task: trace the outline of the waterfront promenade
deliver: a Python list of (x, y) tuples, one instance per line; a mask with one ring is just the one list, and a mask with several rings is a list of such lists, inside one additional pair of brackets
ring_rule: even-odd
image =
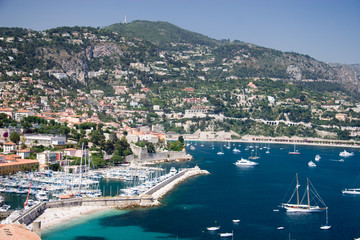
[[(179, 136), (183, 137), (185, 141), (193, 141), (208, 142), (206, 141), (215, 142), (229, 142), (252, 143), (277, 144), (291, 144), (304, 145), (319, 146), (342, 147), (347, 147), (360, 148), (360, 141), (348, 140), (350, 141), (344, 140), (326, 139), (306, 137), (299, 137), (295, 136), (291, 137), (283, 136), (279, 137), (261, 136), (252, 135), (236, 136), (230, 132), (203, 132), (199, 131), (192, 134), (172, 134), (167, 136), (167, 140), (176, 140)], [(235, 138), (232, 137), (235, 136)]]

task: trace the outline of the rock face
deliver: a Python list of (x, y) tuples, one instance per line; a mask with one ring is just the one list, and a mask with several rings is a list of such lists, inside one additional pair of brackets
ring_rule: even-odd
[[(107, 73), (126, 71), (132, 71), (133, 67), (143, 72), (149, 62), (158, 62), (159, 51), (167, 63), (172, 62), (167, 66), (179, 64), (185, 68), (192, 69), (188, 66), (197, 66), (193, 74), (198, 74), (199, 69), (209, 69), (194, 78), (202, 77), (206, 79), (218, 75), (217, 69), (223, 69), (221, 77), (226, 78), (234, 77), (239, 79), (249, 77), (257, 77), (274, 78), (298, 82), (305, 81), (323, 81), (335, 83), (339, 83), (343, 88), (353, 92), (360, 92), (359, 74), (360, 70), (360, 65), (329, 64), (318, 61), (309, 56), (290, 52), (283, 52), (242, 42), (224, 42), (210, 39), (188, 31), (174, 31), (175, 26), (164, 23), (137, 22), (133, 25), (119, 25), (121, 39), (102, 36), (87, 32), (89, 34), (97, 37), (96, 41), (85, 41), (78, 45), (66, 46), (48, 45), (37, 48), (35, 59), (46, 62), (45, 67), (50, 66), (45, 70), (51, 73), (65, 73), (70, 80), (78, 81), (91, 87), (91, 82), (96, 80), (88, 78), (90, 72), (96, 72), (100, 70)], [(136, 27), (136, 32), (140, 35), (129, 35), (136, 38), (125, 38), (128, 31), (122, 29), (126, 27), (130, 31), (131, 26)], [(167, 43), (155, 45), (149, 42), (157, 42), (158, 35), (167, 35)], [(116, 81), (116, 76), (106, 76), (101, 79), (103, 85), (112, 84), (111, 81)], [(178, 60), (177, 55), (187, 54), (185, 49), (197, 55), (193, 58), (189, 54)], [(196, 53), (196, 48), (206, 48), (206, 54)], [(180, 49), (174, 41), (182, 42)], [(161, 34), (157, 32), (161, 28)], [(142, 64), (142, 67), (134, 67)], [(155, 66), (155, 70), (160, 68)], [(162, 71), (157, 71), (159, 75)], [(189, 75), (184, 78), (189, 79)]]

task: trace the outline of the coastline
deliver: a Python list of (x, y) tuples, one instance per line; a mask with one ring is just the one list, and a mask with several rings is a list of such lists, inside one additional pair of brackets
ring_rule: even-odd
[(177, 136), (173, 135), (167, 140), (176, 140), (178, 136), (182, 136), (186, 142), (224, 142), (245, 143), (249, 143), (272, 144), (281, 144), (294, 145), (294, 144), (298, 145), (319, 146), (331, 147), (354, 148), (360, 148), (360, 141), (354, 141), (336, 140), (316, 138), (292, 137), (290, 138), (285, 136), (279, 137), (260, 136), (252, 135), (245, 135), (240, 139), (236, 139), (222, 138), (220, 137), (216, 139), (214, 138), (209, 138), (189, 136), (181, 135), (181, 134)]
[(92, 214), (105, 212), (107, 210), (125, 210), (134, 207), (154, 207), (162, 204), (158, 201), (163, 197), (177, 185), (189, 178), (198, 175), (209, 174), (209, 172), (196, 167), (189, 170), (184, 174), (168, 184), (158, 190), (152, 194), (153, 203), (149, 204), (143, 204), (128, 206), (117, 207), (111, 206), (82, 206), (68, 207), (52, 208), (48, 208), (37, 218), (33, 221), (32, 226), (34, 226), (33, 223), (37, 222), (41, 222), (40, 230), (41, 232), (48, 231), (74, 219), (79, 220), (83, 218), (91, 216)]
[(41, 222), (41, 229), (40, 227), (41, 232), (54, 228), (68, 221), (76, 219), (77, 220), (91, 215), (96, 213), (103, 212), (107, 210), (113, 209), (113, 208), (98, 206), (78, 206), (76, 207), (71, 207), (53, 208), (49, 208), (45, 210), (43, 214), (41, 214), (38, 218), (33, 221), (35, 222)]

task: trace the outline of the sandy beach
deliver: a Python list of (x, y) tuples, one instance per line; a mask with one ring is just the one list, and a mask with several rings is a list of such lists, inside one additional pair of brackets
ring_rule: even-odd
[(49, 208), (45, 210), (43, 214), (38, 217), (34, 222), (41, 222), (41, 230), (43, 230), (51, 228), (61, 224), (62, 223), (83, 217), (101, 211), (112, 209), (113, 208), (108, 207), (96, 206), (78, 206), (76, 207), (53, 208)]

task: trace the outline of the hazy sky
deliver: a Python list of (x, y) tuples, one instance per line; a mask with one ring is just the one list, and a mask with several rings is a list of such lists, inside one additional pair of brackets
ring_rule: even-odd
[(41, 30), (62, 26), (87, 26), (100, 27), (124, 21), (126, 15), (128, 22), (135, 20), (166, 21), (185, 29), (203, 34), (216, 39), (240, 40), (283, 51), (292, 51), (309, 55), (319, 60), (327, 62), (352, 63), (360, 63), (360, 0), (0, 0), (0, 27), (20, 27)]

